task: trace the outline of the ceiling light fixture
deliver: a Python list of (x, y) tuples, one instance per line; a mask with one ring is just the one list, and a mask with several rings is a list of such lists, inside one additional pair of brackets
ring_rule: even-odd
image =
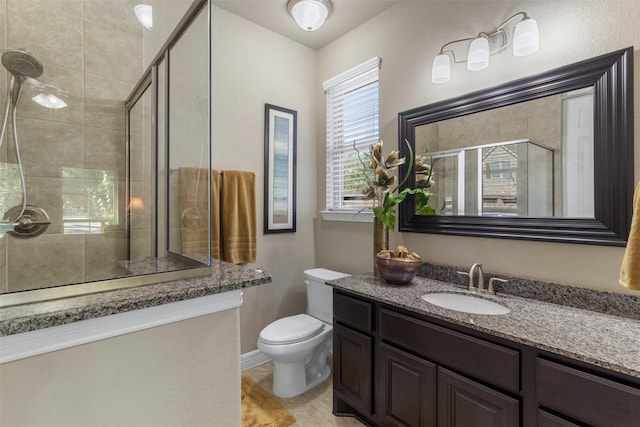
[(145, 4), (139, 4), (134, 7), (134, 12), (138, 20), (144, 27), (148, 29), (152, 29), (153, 23), (153, 19), (152, 6)]
[[(536, 52), (539, 47), (539, 34), (537, 22), (524, 12), (518, 12), (503, 22), (496, 31), (490, 34), (482, 32), (475, 38), (467, 38), (453, 41), (443, 45), (439, 53), (434, 59), (432, 67), (432, 82), (437, 84), (449, 82), (451, 74), (451, 57), (455, 63), (467, 62), (467, 69), (471, 71), (479, 71), (488, 67), (490, 56), (501, 53), (511, 44), (513, 53), (517, 57), (529, 55)], [(466, 56), (459, 52), (456, 56), (456, 50), (462, 47), (467, 47)]]
[(289, 14), (293, 17), (295, 21), (303, 30), (311, 32), (320, 28), (324, 23), (327, 17), (331, 14), (333, 7), (330, 0), (289, 0), (287, 7)]

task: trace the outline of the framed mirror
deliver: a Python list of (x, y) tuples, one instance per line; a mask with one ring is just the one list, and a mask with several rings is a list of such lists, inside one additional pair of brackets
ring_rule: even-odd
[[(401, 156), (409, 156), (408, 147), (402, 141), (407, 141), (416, 155), (425, 155), (432, 163), (433, 193), (428, 202), (439, 214), (424, 216), (412, 196), (399, 206), (399, 231), (618, 246), (625, 246), (631, 220), (634, 176), (633, 153), (633, 47), (622, 50), (487, 89), (399, 113), (399, 143)], [(411, 176), (405, 186), (416, 187), (416, 176)], [(399, 176), (405, 176), (408, 164), (400, 167)]]

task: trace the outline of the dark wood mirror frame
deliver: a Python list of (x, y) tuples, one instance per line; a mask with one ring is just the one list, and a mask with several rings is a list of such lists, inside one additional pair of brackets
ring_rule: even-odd
[[(615, 246), (625, 246), (631, 222), (634, 184), (633, 129), (633, 46), (625, 49), (490, 88), (399, 113), (399, 148), (402, 156), (409, 156), (408, 147), (402, 142), (406, 139), (415, 150), (415, 130), (418, 126), (482, 111), (592, 86), (594, 98), (594, 163), (596, 179), (594, 188), (595, 218), (444, 216), (424, 216), (415, 214), (415, 201), (411, 195), (399, 207), (399, 231), (514, 239)], [(413, 188), (416, 179), (413, 175), (405, 185)], [(399, 176), (405, 176), (407, 164), (400, 167)]]

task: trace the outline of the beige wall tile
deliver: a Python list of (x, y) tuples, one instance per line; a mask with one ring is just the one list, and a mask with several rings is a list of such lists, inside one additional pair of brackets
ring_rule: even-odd
[[(112, 79), (134, 83), (138, 81), (143, 71), (142, 66), (142, 34), (140, 28), (137, 32), (120, 31), (114, 28), (108, 23), (85, 22), (84, 29), (84, 37), (85, 51), (84, 62), (85, 72)], [(98, 56), (92, 52), (99, 52)]]
[(39, 207), (45, 210), (50, 219), (51, 223), (44, 234), (59, 234), (63, 232), (63, 200), (64, 180), (60, 178), (40, 177), (26, 177), (27, 202), (28, 204)]
[(126, 242), (124, 229), (120, 229), (102, 234), (93, 234), (85, 235), (85, 281), (103, 280), (116, 277), (122, 277), (127, 275), (127, 271), (117, 262), (125, 259), (126, 255)]
[(85, 114), (85, 126), (103, 129), (119, 130), (121, 131), (125, 129), (125, 108), (124, 103), (134, 85), (131, 84), (109, 79), (93, 74), (85, 74), (85, 104), (84, 108)]
[(83, 266), (84, 239), (82, 235), (43, 234), (34, 239), (24, 239), (12, 238), (7, 241), (7, 248), (8, 256), (7, 260), (8, 276), (10, 291), (47, 287), (56, 284), (63, 284), (78, 283), (84, 281), (84, 264)]
[(45, 64), (57, 65), (81, 71), (83, 63), (82, 20), (80, 15), (69, 14), (68, 10), (74, 10), (73, 6), (67, 10), (67, 5), (77, 5), (78, 2), (68, 1), (30, 1), (10, 0), (8, 4), (7, 27), (7, 47), (12, 49), (25, 48), (35, 54), (38, 59)]
[(97, 128), (85, 127), (85, 156), (84, 163), (86, 169), (97, 169), (114, 171), (118, 179), (126, 179), (126, 144), (125, 133), (121, 131), (102, 130)]
[(25, 173), (28, 177), (62, 177), (62, 168), (67, 167), (80, 168), (84, 167), (83, 129), (79, 126), (72, 126), (49, 121), (30, 119), (18, 119), (18, 128), (21, 156)]
[(84, 21), (89, 22), (109, 25), (115, 31), (137, 32), (141, 33), (143, 28), (137, 19), (134, 12), (134, 6), (145, 2), (141, 0), (84, 0)]

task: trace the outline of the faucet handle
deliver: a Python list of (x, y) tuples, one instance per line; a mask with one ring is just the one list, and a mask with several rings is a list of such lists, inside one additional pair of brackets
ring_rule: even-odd
[(465, 271), (458, 271), (456, 272), (460, 275), (467, 276), (471, 282), (472, 279), (470, 273)]
[(491, 294), (495, 294), (494, 286), (494, 282), (499, 282), (504, 283), (508, 282), (508, 280), (497, 278), (493, 277), (495, 278), (490, 278), (487, 292)]
[(473, 290), (475, 289), (474, 284), (474, 280), (471, 271), (469, 272), (461, 271), (457, 271), (458, 274), (467, 276), (468, 278), (468, 287), (467, 285), (468, 290)]

